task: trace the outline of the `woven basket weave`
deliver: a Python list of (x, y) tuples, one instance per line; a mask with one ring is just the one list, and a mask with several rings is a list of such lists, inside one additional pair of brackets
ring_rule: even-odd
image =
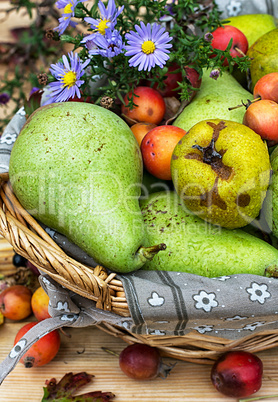
[[(97, 308), (109, 311), (124, 317), (129, 317), (130, 313), (122, 282), (116, 278), (116, 274), (108, 274), (104, 268), (100, 266), (93, 268), (83, 265), (67, 255), (51, 238), (28, 212), (24, 210), (16, 198), (8, 181), (8, 173), (0, 176), (1, 181), (0, 196), (0, 233), (11, 245), (16, 253), (21, 255), (30, 261), (42, 271), (46, 273), (58, 283), (82, 296), (95, 301)], [(177, 336), (161, 337), (153, 335), (134, 335), (123, 329), (106, 323), (97, 326), (102, 330), (122, 339), (128, 343), (139, 342), (158, 347), (162, 355), (196, 363), (209, 364), (225, 351), (233, 349), (243, 349), (254, 353), (278, 346), (278, 330), (266, 331), (251, 335), (235, 341), (206, 335), (193, 332), (183, 336)]]

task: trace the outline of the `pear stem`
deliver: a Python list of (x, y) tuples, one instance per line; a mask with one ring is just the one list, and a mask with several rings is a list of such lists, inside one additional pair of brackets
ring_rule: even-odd
[(162, 243), (156, 245), (148, 247), (141, 247), (138, 251), (146, 258), (144, 259), (151, 260), (159, 251), (167, 249), (166, 248), (166, 244)]
[(242, 101), (242, 104), (232, 107), (229, 107), (228, 109), (229, 111), (245, 106), (246, 108), (248, 104), (256, 102), (262, 99), (261, 98), (260, 96), (252, 100), (248, 100), (248, 103), (247, 104)]
[(276, 395), (261, 396), (248, 398), (240, 399), (239, 402), (247, 402), (258, 401), (267, 399), (274, 398), (278, 397), (278, 394), (274, 394)]

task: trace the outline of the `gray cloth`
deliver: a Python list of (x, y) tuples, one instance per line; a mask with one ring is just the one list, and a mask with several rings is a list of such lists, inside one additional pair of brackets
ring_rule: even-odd
[(222, 11), (221, 17), (224, 18), (231, 17), (239, 15), (252, 14), (268, 14), (272, 15), (278, 19), (278, 0), (216, 0), (216, 3), (220, 11)]
[(26, 114), (23, 106), (13, 117), (9, 123), (6, 127), (0, 138), (0, 174), (8, 172), (9, 168), (9, 164), (11, 151), (15, 141), (21, 129), (26, 121), (25, 114)]
[(119, 276), (124, 286), (126, 296), (133, 320), (133, 324), (129, 330), (135, 334), (169, 336), (181, 336), (193, 331), (203, 334), (230, 339), (238, 339), (263, 330), (272, 330), (278, 328), (278, 279), (246, 274), (208, 278), (186, 273), (155, 271), (139, 271), (135, 273)]

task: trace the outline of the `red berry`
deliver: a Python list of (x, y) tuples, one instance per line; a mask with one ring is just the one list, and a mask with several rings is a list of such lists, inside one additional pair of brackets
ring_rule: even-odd
[(211, 370), (211, 380), (216, 389), (221, 393), (227, 396), (237, 398), (246, 397), (257, 392), (261, 388), (263, 369), (262, 361), (254, 354), (244, 351), (231, 351), (222, 355), (214, 364)]

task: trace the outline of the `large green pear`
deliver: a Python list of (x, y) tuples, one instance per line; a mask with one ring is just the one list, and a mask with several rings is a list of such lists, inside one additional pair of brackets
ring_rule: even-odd
[(157, 270), (187, 272), (208, 277), (213, 277), (243, 273), (261, 275), (267, 274), (277, 276), (278, 262), (278, 250), (266, 242), (240, 229), (229, 230), (209, 224), (187, 210), (183, 203), (175, 192), (165, 191), (151, 194), (147, 199), (141, 201), (141, 209), (151, 242), (167, 242), (167, 248), (165, 252), (157, 254), (152, 261), (148, 261), (144, 266), (143, 270)]
[(225, 71), (222, 76), (219, 76), (217, 80), (210, 78), (210, 71), (204, 69), (201, 86), (196, 95), (189, 105), (187, 105), (180, 115), (176, 119), (173, 124), (187, 131), (195, 124), (202, 120), (220, 118), (218, 119), (230, 120), (242, 123), (245, 111), (245, 107), (242, 107), (231, 110), (229, 108), (239, 105), (249, 99), (253, 99), (252, 94), (241, 86), (238, 82), (232, 75)]
[(132, 132), (126, 123), (114, 113), (98, 106), (86, 103), (66, 102), (52, 104), (38, 109), (31, 115), (19, 135), (12, 150), (10, 162), (10, 179), (14, 192), (25, 209), (41, 222), (63, 234), (94, 258), (97, 262), (114, 271), (127, 272), (137, 270), (163, 246), (143, 247), (148, 245), (142, 216), (139, 205), (139, 197), (141, 192), (142, 170), (142, 159), (139, 146)]
[(228, 17), (224, 20), (228, 22), (224, 25), (230, 25), (235, 27), (242, 31), (245, 35), (248, 41), (249, 47), (260, 37), (266, 33), (276, 28), (276, 25), (274, 16), (269, 14), (245, 14), (236, 16)]
[(278, 27), (266, 33), (257, 40), (248, 50), (247, 55), (251, 58), (250, 71), (251, 79), (253, 88), (258, 80), (263, 76), (269, 73), (278, 72)]

